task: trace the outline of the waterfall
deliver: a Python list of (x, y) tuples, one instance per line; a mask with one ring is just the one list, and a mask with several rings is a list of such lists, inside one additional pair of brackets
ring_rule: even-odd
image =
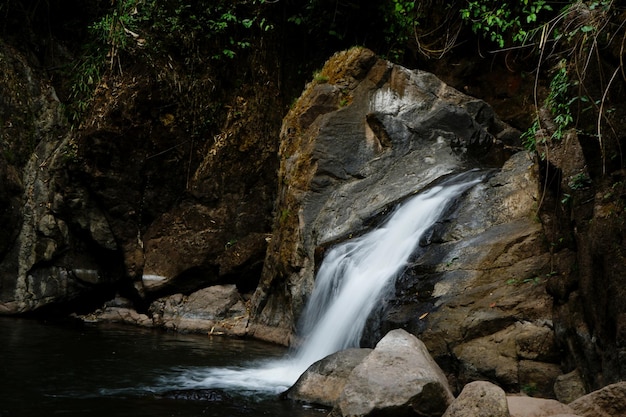
[(332, 249), (325, 258), (317, 274), (314, 291), (303, 313), (303, 333), (306, 339), (296, 356), (306, 366), (332, 353), (350, 347), (358, 347), (361, 336), (368, 317), (381, 298), (385, 290), (405, 268), (410, 256), (415, 250), (422, 236), (439, 218), (448, 206), (456, 197), (481, 180), (477, 172), (472, 171), (454, 177), (414, 197), (400, 206), (382, 226), (360, 237), (341, 244)]
[(291, 357), (245, 368), (213, 368), (198, 370), (181, 376), (178, 382), (185, 388), (232, 388), (241, 391), (281, 392), (291, 386), (310, 365), (328, 355), (349, 347), (357, 347), (368, 316), (405, 267), (424, 233), (435, 223), (458, 196), (482, 180), (485, 175), (477, 171), (470, 171), (450, 178), (401, 204), (385, 223), (378, 228), (360, 237), (346, 241), (330, 250), (319, 269), (315, 283), (315, 288), (302, 315), (303, 344)]

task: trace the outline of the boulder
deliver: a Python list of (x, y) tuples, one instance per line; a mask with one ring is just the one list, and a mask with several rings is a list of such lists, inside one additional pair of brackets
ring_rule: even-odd
[(418, 416), (428, 417), (441, 416), (454, 399), (444, 374), (429, 354), (425, 346), (420, 340), (400, 328), (389, 332), (376, 346), (374, 350), (352, 371), (335, 407), (331, 412), (331, 416), (392, 416), (412, 413)]
[(240, 336), (244, 335), (248, 318), (246, 306), (235, 285), (215, 285), (195, 292), (187, 296), (178, 294), (158, 299), (151, 304), (150, 309), (155, 325), (169, 329), (187, 332), (236, 335)]
[(511, 417), (551, 417), (557, 415), (577, 415), (573, 409), (555, 400), (529, 397), (525, 396), (508, 396), (507, 401)]
[(461, 392), (444, 413), (443, 417), (510, 417), (505, 391), (499, 387), (491, 383), (483, 381), (476, 381), (466, 385)]
[(554, 386), (554, 392), (557, 400), (565, 404), (570, 403), (586, 394), (584, 383), (577, 369), (566, 374), (557, 376)]
[[(398, 202), (448, 174), (473, 168), (499, 166), (508, 154), (503, 143), (516, 133), (499, 120), (487, 104), (453, 89), (431, 74), (423, 71), (412, 71), (379, 58), (371, 51), (360, 47), (336, 54), (326, 64), (317, 78), (311, 82), (283, 121), (280, 150), (279, 189), (273, 232), (260, 282), (252, 301), (251, 335), (261, 338), (271, 338), (282, 332), (281, 340), (288, 340), (313, 286), (316, 267), (326, 248), (337, 241), (362, 232)], [(510, 199), (509, 209), (515, 211), (521, 200)], [(279, 328), (278, 332), (267, 332), (271, 328)], [(381, 336), (367, 344), (373, 345)]]
[(569, 406), (579, 415), (583, 417), (620, 417), (626, 415), (626, 382), (620, 382), (612, 384), (583, 396), (570, 403)]
[(511, 391), (524, 390), (531, 394), (546, 397), (554, 397), (553, 386), (557, 376), (562, 373), (558, 364), (524, 359), (528, 357), (555, 360), (554, 355), (556, 351), (553, 332), (548, 326), (527, 322), (523, 323), (517, 322), (500, 331), (470, 340), (454, 347), (453, 352), (460, 365), (460, 371), (458, 377), (460, 381), (468, 381), (486, 379), (496, 382)]
[(362, 362), (364, 358), (373, 351), (370, 349), (362, 349), (354, 348), (340, 351), (330, 355), (323, 359), (314, 363), (303, 373), (293, 386), (282, 395), (292, 400), (324, 406), (331, 408), (335, 406), (348, 380), (348, 378), (353, 369)]

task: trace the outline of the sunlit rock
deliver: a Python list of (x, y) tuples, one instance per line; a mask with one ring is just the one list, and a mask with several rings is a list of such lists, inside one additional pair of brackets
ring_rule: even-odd
[(344, 388), (353, 369), (362, 362), (364, 358), (373, 351), (370, 349), (362, 349), (354, 348), (340, 351), (330, 355), (311, 365), (292, 387), (283, 395), (287, 398), (297, 401), (316, 404), (328, 407), (335, 406)]
[(403, 330), (399, 329), (390, 332), (377, 344), (373, 352), (354, 368), (336, 405), (330, 416), (378, 416), (413, 415), (425, 417), (441, 416), (454, 399), (446, 378), (442, 371), (434, 361), (421, 341)]

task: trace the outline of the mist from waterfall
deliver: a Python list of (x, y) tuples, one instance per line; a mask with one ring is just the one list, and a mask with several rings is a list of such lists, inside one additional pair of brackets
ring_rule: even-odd
[(167, 380), (180, 388), (213, 388), (234, 389), (240, 392), (262, 392), (279, 393), (289, 388), (310, 365), (330, 354), (349, 347), (358, 347), (368, 317), (388, 289), (392, 287), (396, 277), (406, 268), (411, 255), (416, 249), (422, 236), (437, 221), (456, 198), (483, 179), (485, 175), (477, 171), (472, 171), (456, 175), (402, 203), (381, 226), (359, 237), (345, 241), (331, 249), (325, 257), (316, 277), (314, 290), (303, 313), (301, 323), (303, 344), (286, 358), (239, 368), (208, 368), (188, 370)]

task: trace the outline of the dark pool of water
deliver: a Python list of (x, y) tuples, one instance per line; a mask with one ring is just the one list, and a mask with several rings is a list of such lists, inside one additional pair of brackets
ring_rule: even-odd
[(176, 374), (212, 367), (245, 366), (265, 358), (278, 358), (286, 354), (283, 348), (254, 341), (196, 335), (185, 335), (125, 326), (50, 322), (0, 317), (0, 417), (27, 416), (201, 416), (235, 417), (239, 416), (312, 417), (323, 417), (327, 412), (287, 401), (278, 400), (276, 394), (248, 392), (227, 392), (216, 401), (165, 398), (163, 394), (166, 390), (181, 388), (174, 383)]

